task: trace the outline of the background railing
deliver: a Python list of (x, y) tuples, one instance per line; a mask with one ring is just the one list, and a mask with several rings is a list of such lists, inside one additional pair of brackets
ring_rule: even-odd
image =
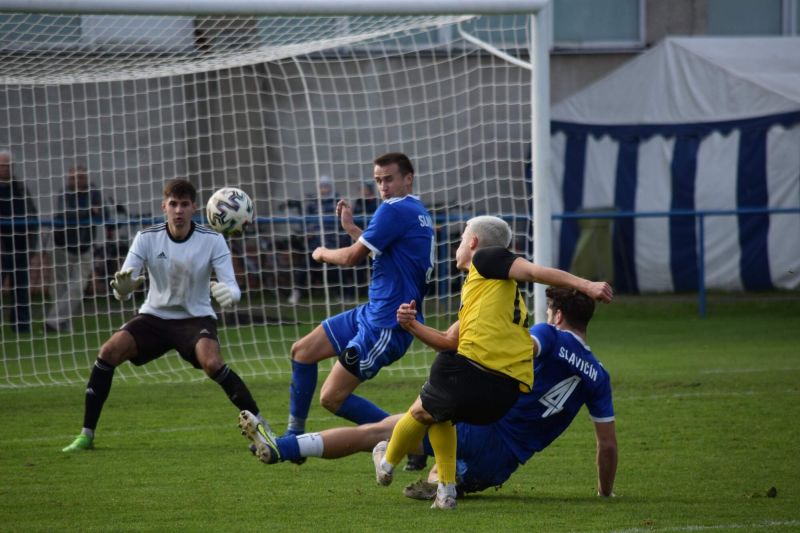
[[(800, 208), (741, 208), (739, 209), (711, 210), (683, 210), (661, 211), (619, 211), (597, 212), (566, 212), (551, 215), (553, 220), (609, 219), (652, 218), (694, 217), (695, 221), (697, 244), (697, 271), (698, 303), (698, 314), (703, 318), (706, 314), (705, 261), (704, 253), (705, 245), (705, 229), (704, 221), (706, 217), (749, 215), (766, 214), (800, 214)], [(800, 240), (800, 234), (796, 237)]]

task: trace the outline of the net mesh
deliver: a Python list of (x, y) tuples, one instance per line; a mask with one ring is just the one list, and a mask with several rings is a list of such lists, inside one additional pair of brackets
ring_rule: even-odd
[[(0, 196), (3, 268), (0, 379), (1, 387), (83, 382), (100, 346), (143, 303), (143, 291), (123, 305), (110, 297), (108, 285), (136, 231), (161, 220), (160, 202), (165, 181), (178, 176), (190, 179), (198, 189), (201, 205), (218, 187), (237, 186), (248, 192), (256, 204), (257, 223), (246, 235), (229, 239), (243, 299), (234, 310), (219, 313), (224, 359), (242, 375), (288, 375), (290, 345), (325, 318), (366, 300), (369, 268), (322, 267), (309, 258), (314, 245), (342, 246), (351, 243), (330, 211), (337, 197), (362, 207), (356, 220), (364, 228), (374, 207), (370, 183), (374, 156), (397, 150), (409, 154), (416, 167), (415, 191), (436, 217), (437, 263), (425, 308), (428, 323), (444, 329), (456, 318), (462, 277), (451, 263), (465, 219), (478, 214), (504, 215), (515, 230), (514, 250), (530, 255), (530, 72), (487, 53), (459, 37), (458, 26), (527, 59), (527, 17), (178, 17), (17, 14), (0, 15)], [(142, 367), (123, 365), (116, 371), (120, 379), (155, 381), (205, 379), (173, 353)], [(406, 356), (383, 372), (425, 376), (433, 354), (417, 342)], [(83, 174), (91, 185), (88, 203), (69, 210), (69, 185)]]

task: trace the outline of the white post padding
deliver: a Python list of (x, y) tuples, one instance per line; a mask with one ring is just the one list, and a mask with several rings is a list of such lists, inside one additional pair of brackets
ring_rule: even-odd
[[(549, 73), (548, 20), (545, 12), (532, 15), (531, 27), (532, 35), (531, 51), (532, 73), (533, 78), (531, 83), (532, 97), (532, 164), (534, 227), (534, 262), (543, 266), (552, 266), (552, 227), (549, 184), (551, 179), (549, 159), (550, 151)], [(536, 282), (534, 290), (535, 323), (546, 321), (546, 306), (545, 285)]]

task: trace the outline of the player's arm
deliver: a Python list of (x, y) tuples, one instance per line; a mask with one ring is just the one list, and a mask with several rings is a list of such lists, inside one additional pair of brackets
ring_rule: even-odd
[(618, 451), (614, 421), (607, 422), (594, 422), (596, 439), (596, 456), (598, 479), (598, 496), (609, 497), (614, 496), (613, 489), (618, 460)]
[(362, 263), (371, 251), (363, 244), (359, 240), (351, 245), (343, 248), (331, 249), (324, 247), (318, 247), (312, 252), (312, 257), (316, 262), (325, 263), (341, 266), (354, 266)]
[(593, 282), (558, 269), (541, 266), (518, 256), (510, 266), (508, 277), (521, 282), (535, 282), (549, 285), (572, 288), (586, 294), (596, 300), (608, 303), (613, 299), (613, 290), (607, 282)]
[(453, 351), (457, 349), (458, 345), (459, 321), (454, 322), (445, 333), (425, 325), (416, 320), (416, 303), (413, 299), (409, 304), (401, 304), (397, 311), (397, 318), (399, 325), (408, 331), (425, 344), (438, 351)]
[(223, 238), (220, 236), (219, 241), (221, 245), (217, 244), (214, 251), (215, 257), (212, 261), (213, 268), (216, 275), (217, 281), (210, 281), (209, 284), (211, 294), (221, 307), (226, 307), (234, 304), (240, 301), (241, 297), (241, 291), (236, 280), (231, 255)]
[(120, 301), (128, 300), (133, 292), (143, 284), (145, 279), (142, 274), (144, 265), (144, 254), (142, 242), (137, 234), (134, 240), (122, 266), (114, 275), (110, 283), (113, 296)]
[(343, 199), (337, 203), (336, 210), (337, 215), (339, 216), (342, 227), (351, 238), (356, 242), (363, 232), (363, 230), (354, 223), (352, 208), (347, 200)]

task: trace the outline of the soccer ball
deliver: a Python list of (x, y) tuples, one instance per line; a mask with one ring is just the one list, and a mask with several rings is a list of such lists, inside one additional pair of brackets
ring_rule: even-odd
[(211, 228), (224, 235), (235, 235), (244, 231), (245, 226), (254, 222), (254, 209), (252, 201), (248, 195), (239, 188), (226, 187), (216, 191), (208, 200), (206, 208), (206, 215)]

